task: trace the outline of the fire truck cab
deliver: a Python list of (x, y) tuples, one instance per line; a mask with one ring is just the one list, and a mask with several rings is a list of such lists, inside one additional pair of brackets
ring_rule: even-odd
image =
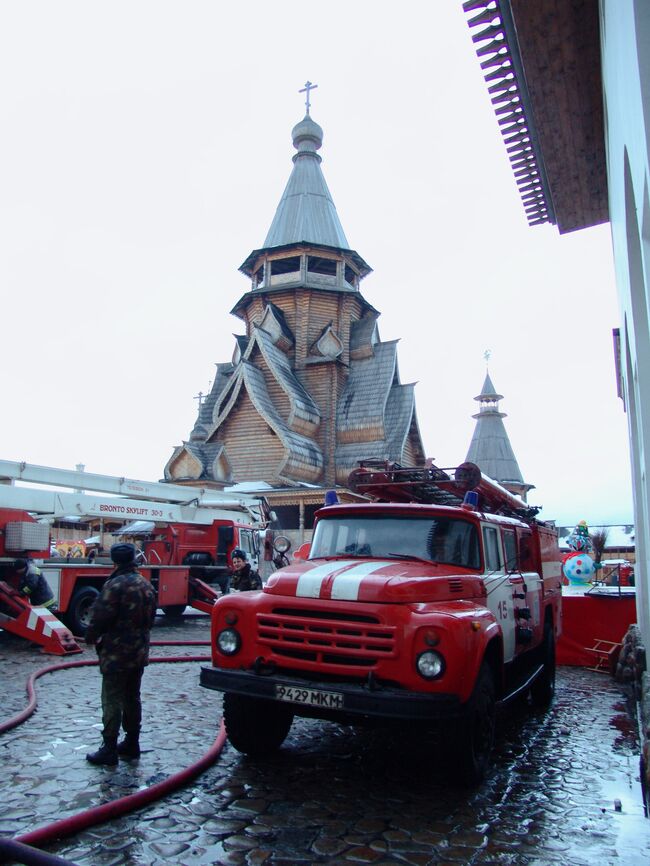
[(534, 519), (535, 510), (466, 463), (453, 472), (430, 465), (422, 470), (375, 464), (362, 466), (352, 474), (349, 486), (374, 501), (331, 505), (318, 511), (309, 557), (273, 573), (262, 591), (228, 595), (217, 602), (212, 611), (212, 666), (201, 669), (201, 685), (224, 692), (224, 717), (229, 740), (240, 751), (257, 756), (281, 746), (296, 715), (354, 724), (388, 723), (439, 728), (455, 757), (454, 768), (463, 781), (476, 784), (486, 773), (495, 730), (496, 710), (519, 695), (529, 695), (536, 706), (549, 705), (555, 690), (555, 642), (561, 628), (561, 564), (555, 528)]

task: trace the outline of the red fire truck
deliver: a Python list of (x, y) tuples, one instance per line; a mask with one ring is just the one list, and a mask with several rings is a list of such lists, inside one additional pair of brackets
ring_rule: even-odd
[(355, 724), (395, 723), (438, 728), (454, 758), (454, 768), (464, 782), (477, 783), (488, 769), (498, 706), (529, 694), (534, 705), (547, 706), (553, 698), (555, 681), (555, 643), (561, 628), (561, 568), (556, 529), (534, 518), (537, 511), (487, 477), (472, 463), (447, 471), (431, 464), (411, 470), (392, 464), (365, 463), (351, 474), (349, 487), (373, 501), (328, 505), (317, 512), (309, 557), (273, 573), (262, 590), (221, 597), (212, 610), (212, 666), (202, 667), (200, 685), (224, 692), (224, 717), (229, 740), (237, 750), (255, 756), (277, 749), (287, 736), (295, 715)]
[[(151, 531), (143, 538), (141, 571), (157, 589), (159, 607), (168, 615), (178, 615), (189, 605), (208, 612), (217, 597), (219, 580), (228, 570), (231, 552), (236, 546), (246, 550), (255, 565), (259, 556), (259, 534), (266, 531), (271, 515), (265, 498), (194, 487), (142, 481), (5, 461), (0, 462), (0, 506), (0, 600), (15, 611), (16, 599), (11, 590), (13, 563), (16, 557), (30, 557), (41, 569), (54, 593), (57, 614), (76, 636), (84, 633), (91, 607), (112, 570), (110, 560), (89, 563), (85, 558), (67, 560), (50, 554), (50, 525), (52, 520), (66, 516), (103, 518), (108, 521), (148, 521)], [(75, 493), (16, 486), (15, 481), (46, 486), (75, 488)], [(6, 616), (0, 626), (23, 634)], [(114, 495), (88, 494), (88, 489)]]

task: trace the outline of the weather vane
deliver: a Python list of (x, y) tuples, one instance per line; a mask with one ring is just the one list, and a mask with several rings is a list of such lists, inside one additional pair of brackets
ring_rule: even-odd
[(309, 80), (305, 83), (305, 87), (299, 90), (300, 93), (306, 93), (306, 98), (305, 102), (306, 108), (306, 114), (309, 115), (310, 113), (310, 91), (317, 88), (319, 86), (316, 84), (312, 84)]

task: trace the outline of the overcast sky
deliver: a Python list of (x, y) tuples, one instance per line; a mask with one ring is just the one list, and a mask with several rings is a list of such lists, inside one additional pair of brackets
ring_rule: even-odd
[(459, 0), (410, 0), (402, 4), (373, 0), (303, 4), (284, 2), (213, 2), (0, 0), (0, 277), (3, 325), (0, 353), (4, 415), (0, 431), (0, 458), (131, 477), (158, 480), (174, 447), (188, 437), (197, 412), (196, 394), (208, 391), (216, 362), (229, 361), (242, 323), (228, 313), (250, 284), (237, 270), (252, 250), (261, 247), (292, 167), (291, 127), (304, 115), (303, 83), (313, 81), (312, 116), (324, 128), (323, 171), (349, 242), (375, 271), (362, 282), (362, 294), (380, 313), (381, 339), (398, 339), (401, 382), (416, 382), (417, 413), (426, 453), (442, 466), (454, 466), (466, 457), (485, 373), (484, 351), (491, 350), (490, 375), (499, 393), (507, 431), (525, 481), (535, 485), (528, 501), (543, 506), (542, 517), (569, 524), (585, 518), (590, 524), (632, 522), (627, 420), (616, 391), (611, 331), (620, 323), (608, 224), (561, 237), (554, 226), (528, 227)]

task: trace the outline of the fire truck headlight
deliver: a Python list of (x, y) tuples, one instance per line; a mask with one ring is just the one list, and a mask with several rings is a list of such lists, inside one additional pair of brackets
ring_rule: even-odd
[(417, 669), (420, 675), (426, 679), (430, 680), (440, 677), (444, 671), (445, 666), (443, 657), (437, 652), (429, 650), (421, 653), (417, 659)]
[(232, 628), (228, 628), (221, 631), (217, 636), (216, 641), (219, 651), (225, 655), (233, 655), (238, 652), (241, 646), (241, 638), (238, 632)]

